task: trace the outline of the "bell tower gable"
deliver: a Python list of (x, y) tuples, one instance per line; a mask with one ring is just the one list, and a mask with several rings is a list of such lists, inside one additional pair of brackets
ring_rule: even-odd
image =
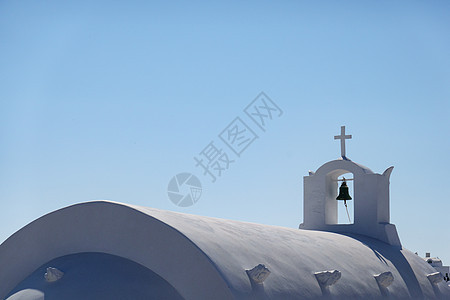
[[(389, 179), (394, 167), (387, 168), (383, 174), (376, 173), (364, 166), (351, 161), (345, 155), (340, 158), (326, 163), (318, 168), (316, 172), (309, 172), (309, 176), (304, 176), (304, 194), (303, 223), (299, 225), (301, 229), (319, 230), (352, 234), (359, 234), (378, 239), (392, 245), (401, 246), (395, 227), (390, 221)], [(353, 181), (353, 199), (345, 201), (353, 201), (354, 209), (353, 224), (338, 224), (338, 205), (345, 205), (343, 201), (337, 201), (343, 197), (338, 197), (339, 182), (343, 180), (338, 177), (348, 173), (352, 174), (346, 179)], [(352, 198), (348, 195), (347, 199)]]

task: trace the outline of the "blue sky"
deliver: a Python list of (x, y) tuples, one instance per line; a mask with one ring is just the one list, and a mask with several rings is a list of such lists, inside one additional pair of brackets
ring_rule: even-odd
[[(391, 179), (391, 221), (395, 224), (405, 247), (422, 255), (428, 251), (450, 263), (448, 172), (450, 144), (450, 36), (450, 4), (446, 1), (224, 1), (152, 1), (1, 1), (0, 6), (0, 196), (0, 241), (43, 214), (74, 203), (98, 199), (106, 199), (181, 212), (298, 228), (302, 220), (303, 175), (340, 155), (339, 141), (332, 140), (343, 124), (354, 138), (347, 142), (347, 157), (380, 173), (391, 165), (395, 166)], [(220, 141), (218, 135), (237, 116), (254, 126), (245, 116), (244, 109), (263, 90), (283, 111), (283, 115), (273, 120), (265, 133), (254, 127), (259, 137), (214, 184), (196, 167), (193, 158), (212, 141)], [(182, 171), (197, 175), (203, 186), (202, 198), (192, 207), (180, 208), (168, 200), (167, 189), (169, 180)]]

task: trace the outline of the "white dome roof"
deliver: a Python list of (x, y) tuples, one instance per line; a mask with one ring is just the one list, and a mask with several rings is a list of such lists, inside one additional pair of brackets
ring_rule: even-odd
[[(449, 293), (447, 285), (441, 283), (433, 287), (426, 275), (436, 272), (426, 261), (407, 250), (365, 237), (344, 235), (335, 233), (294, 229), (197, 216), (105, 201), (96, 201), (71, 206), (49, 214), (31, 223), (12, 236), (0, 246), (0, 299), (38, 267), (53, 259), (70, 254), (86, 252), (100, 252), (123, 257), (136, 262), (151, 270), (166, 280), (186, 299), (286, 299), (314, 299), (322, 296), (322, 291), (313, 273), (330, 270), (339, 270), (342, 277), (329, 289), (332, 296), (342, 299), (381, 298), (380, 289), (373, 275), (391, 271), (394, 280), (388, 289), (392, 298), (401, 299), (438, 297), (437, 293)], [(246, 271), (262, 263), (272, 272), (261, 285), (252, 285)]]

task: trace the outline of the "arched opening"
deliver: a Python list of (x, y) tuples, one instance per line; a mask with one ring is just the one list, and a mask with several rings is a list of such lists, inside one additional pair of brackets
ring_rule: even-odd
[[(17, 296), (26, 291), (32, 291), (43, 294), (46, 300), (59, 299), (75, 300), (82, 299), (88, 300), (111, 299), (170, 299), (179, 300), (184, 299), (173, 286), (163, 278), (151, 270), (137, 263), (125, 258), (104, 253), (83, 252), (60, 257), (47, 262), (37, 269), (11, 291), (8, 299), (23, 299)], [(48, 283), (44, 278), (47, 267), (53, 267), (64, 272), (63, 277), (57, 281)]]
[[(326, 178), (327, 190), (327, 194), (325, 208), (326, 224), (330, 225), (343, 224), (354, 224), (354, 174), (347, 170), (341, 169), (337, 169), (327, 174)], [(339, 195), (339, 191), (345, 177), (348, 188), (348, 192), (352, 200), (336, 200), (337, 196)]]
[[(345, 178), (348, 189), (349, 194), (352, 200), (342, 201), (344, 200), (337, 200), (338, 212), (338, 220), (337, 224), (354, 224), (354, 194), (353, 173), (347, 173), (342, 175), (337, 178), (338, 185), (337, 194), (339, 194), (339, 189), (343, 182), (344, 177)], [(344, 201), (346, 204), (345, 206)]]
[(56, 211), (39, 218), (18, 231), (0, 246), (0, 265), (2, 269), (0, 280), (0, 299), (5, 299), (7, 293), (13, 289), (39, 266), (56, 258), (75, 253), (99, 252), (125, 258), (138, 264), (157, 274), (173, 286), (183, 298), (196, 299), (213, 299), (216, 294), (224, 295), (224, 299), (233, 299), (232, 293), (221, 274), (205, 253), (190, 239), (175, 228), (158, 218), (171, 219), (172, 213), (153, 209), (126, 205), (119, 203), (104, 201), (94, 201), (74, 205)]

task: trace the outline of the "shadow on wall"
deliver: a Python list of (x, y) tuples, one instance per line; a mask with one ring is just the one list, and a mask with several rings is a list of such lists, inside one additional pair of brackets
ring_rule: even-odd
[(408, 261), (405, 257), (401, 251), (403, 247), (395, 247), (373, 239), (358, 235), (348, 234), (348, 236), (352, 237), (358, 240), (373, 251), (380, 261), (387, 265), (385, 258), (389, 260), (395, 267), (400, 274), (407, 287), (409, 292), (412, 299), (423, 299), (423, 293), (415, 274)]

